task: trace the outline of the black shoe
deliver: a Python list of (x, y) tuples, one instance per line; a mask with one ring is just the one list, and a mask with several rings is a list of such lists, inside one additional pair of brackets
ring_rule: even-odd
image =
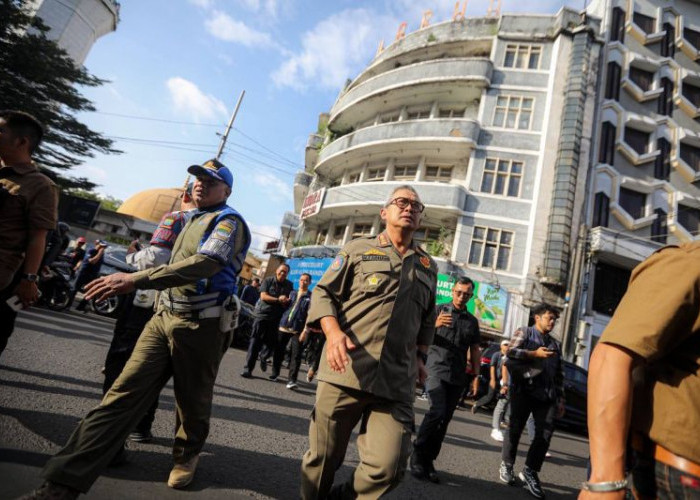
[(272, 381), (276, 381), (279, 375), (274, 373), (270, 375), (269, 374), (268, 379)]
[(519, 474), (519, 478), (523, 481), (524, 485), (531, 495), (539, 499), (543, 499), (545, 496), (541, 486), (537, 471), (529, 468), (530, 467), (525, 467), (521, 473)]
[(506, 463), (502, 461), (499, 470), (499, 474), (500, 480), (504, 483), (511, 485), (514, 483), (515, 479), (513, 470), (513, 466)]
[(261, 357), (259, 361), (260, 361), (260, 368), (262, 372), (266, 372), (268, 363), (266, 359)]
[(427, 472), (422, 460), (419, 456), (417, 452), (414, 450), (411, 456), (410, 461), (410, 470), (412, 475), (418, 479), (425, 479), (428, 477)]
[(128, 439), (131, 441), (142, 443), (147, 443), (152, 442), (153, 436), (149, 429), (148, 431), (143, 432), (139, 431), (135, 431), (129, 434)]
[(427, 476), (430, 482), (436, 483), (436, 484), (440, 482), (440, 480), (436, 470), (435, 469), (432, 461), (426, 461), (426, 463), (425, 468), (427, 472)]
[(241, 377), (251, 379), (249, 378), (253, 378), (251, 373), (249, 370), (245, 369), (240, 374)]
[(45, 481), (41, 487), (19, 498), (18, 500), (74, 500), (79, 496), (80, 492), (72, 488), (49, 481)]
[(477, 413), (478, 407), (476, 403), (474, 404), (473, 404), (471, 408), (471, 412), (473, 415)]

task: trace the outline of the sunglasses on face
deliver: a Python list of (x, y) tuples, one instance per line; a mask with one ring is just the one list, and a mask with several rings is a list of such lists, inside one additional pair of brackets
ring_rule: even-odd
[(397, 197), (390, 201), (388, 205), (395, 205), (402, 210), (406, 208), (410, 205), (413, 210), (418, 213), (422, 213), (425, 208), (424, 204), (418, 201), (403, 197)]

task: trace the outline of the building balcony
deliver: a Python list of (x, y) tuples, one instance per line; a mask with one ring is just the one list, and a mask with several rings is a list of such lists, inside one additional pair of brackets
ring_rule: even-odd
[[(371, 216), (377, 215), (386, 202), (393, 189), (407, 183), (404, 181), (392, 181), (388, 182), (369, 182), (348, 184), (329, 189), (326, 193), (324, 201), (319, 213), (308, 218), (314, 225), (320, 225), (327, 221), (362, 215)], [(423, 218), (441, 220), (447, 215), (459, 215), (465, 210), (468, 194), (466, 189), (460, 185), (429, 182), (411, 182), (410, 184), (416, 189), (426, 207)]]
[(295, 212), (298, 213), (301, 211), (302, 204), (309, 191), (309, 188), (313, 180), (313, 176), (305, 171), (299, 171), (295, 176), (293, 185), (294, 207)]
[(626, 31), (642, 45), (647, 45), (660, 42), (666, 34), (664, 30), (653, 32), (648, 32), (646, 31), (636, 23), (633, 21), (631, 21), (626, 24)]
[(307, 143), (305, 150), (305, 168), (312, 169), (315, 165), (318, 158), (318, 154), (323, 144), (324, 138), (323, 136), (316, 134), (310, 134)]
[[(685, 29), (680, 31), (680, 36), (677, 40), (677, 45), (683, 53), (693, 61), (697, 61), (700, 57), (700, 50), (695, 43), (698, 38), (698, 33), (693, 30)], [(689, 40), (690, 36), (695, 40)]]
[(330, 114), (329, 127), (336, 132), (350, 130), (358, 124), (369, 120), (381, 111), (420, 104), (436, 100), (444, 100), (454, 102), (468, 102), (481, 98), (482, 90), (490, 85), (493, 63), (487, 58), (465, 58), (463, 59), (443, 59), (421, 62), (382, 73), (350, 89), (338, 98)]
[(330, 178), (338, 177), (347, 167), (357, 166), (363, 162), (382, 157), (403, 156), (439, 155), (444, 160), (466, 158), (477, 143), (480, 131), (480, 124), (475, 120), (460, 118), (437, 118), (435, 119), (411, 120), (383, 124), (365, 128), (344, 136), (325, 146), (320, 153), (315, 171)]
[(628, 77), (624, 77), (621, 82), (621, 86), (636, 100), (639, 102), (644, 102), (658, 98), (663, 92), (663, 88), (658, 88), (646, 90), (646, 91), (641, 88), (632, 80)]
[(664, 245), (650, 240), (646, 237), (639, 237), (638, 239), (626, 232), (620, 232), (604, 227), (596, 227), (590, 230), (590, 250), (599, 260), (630, 269), (649, 256)]

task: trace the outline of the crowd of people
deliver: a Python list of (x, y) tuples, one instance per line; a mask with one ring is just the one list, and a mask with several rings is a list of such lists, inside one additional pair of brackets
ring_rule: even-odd
[[(453, 283), (451, 303), (435, 305), (438, 266), (414, 239), (425, 208), (415, 187), (405, 185), (394, 188), (379, 212), (385, 228), (380, 234), (347, 242), (311, 292), (311, 275), (301, 274), (296, 288), (287, 278), (291, 267), (285, 262), (261, 282), (255, 280), (242, 291), (240, 300), (254, 307), (256, 316), (241, 377), (250, 379), (257, 364), (273, 381), (280, 378), (285, 352), (290, 348), (287, 389), (296, 390), (303, 351), (311, 352), (307, 381), (318, 380), (309, 428), (309, 447), (301, 459), (300, 497), (305, 498), (379, 498), (397, 487), (408, 467), (416, 478), (440, 482), (435, 463), (454, 413), (469, 382), (468, 364), (473, 375), (471, 393), (477, 395), (482, 341), (478, 320), (466, 310), (474, 292), (474, 281), (462, 275)], [(79, 266), (77, 288), (85, 291), (83, 302), (127, 295), (105, 363), (104, 399), (80, 422), (64, 447), (44, 464), (44, 484), (23, 499), (72, 499), (88, 491), (106, 467), (123, 459), (125, 440), (147, 441), (161, 388), (173, 377), (176, 412), (172, 468), (166, 484), (181, 490), (192, 482), (208, 435), (214, 385), (222, 358), (231, 343), (236, 312), (236, 285), (252, 236), (242, 215), (226, 203), (233, 190), (232, 172), (216, 158), (187, 169), (196, 178), (190, 191), (183, 192), (181, 210), (164, 215), (147, 249), (131, 245), (127, 259), (138, 271), (97, 277), (106, 244), (99, 241), (89, 250), (81, 240), (68, 253), (72, 266)], [(582, 484), (581, 499), (623, 498), (629, 489), (638, 498), (700, 498), (700, 440), (691, 438), (700, 426), (700, 292), (699, 243), (661, 249), (635, 270), (627, 292), (591, 359), (588, 412), (591, 456), (589, 477)], [(561, 347), (552, 335), (560, 311), (542, 303), (532, 308), (531, 324), (517, 328), (490, 360), (488, 394), (474, 403), (473, 412), (496, 401), (490, 437), (502, 443), (501, 463), (493, 475), (508, 485), (521, 484), (537, 499), (545, 496), (539, 477), (553, 434), (555, 417), (563, 415), (565, 398)], [(39, 123), (27, 113), (0, 110), (0, 353), (6, 347), (18, 310), (35, 304), (39, 297), (37, 283), (49, 232), (56, 228), (56, 185), (39, 171), (32, 158), (44, 131)], [(345, 483), (334, 481), (357, 423), (359, 463)], [(416, 386), (425, 388), (429, 409), (414, 434)], [(531, 437), (525, 462), (516, 479), (515, 463), (522, 433), (527, 426)], [(54, 244), (65, 251), (64, 235)]]

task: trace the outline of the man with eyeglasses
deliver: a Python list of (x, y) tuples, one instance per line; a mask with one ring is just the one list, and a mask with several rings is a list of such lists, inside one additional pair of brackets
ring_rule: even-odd
[[(387, 493), (399, 483), (405, 471), (414, 419), (413, 408), (416, 380), (425, 381), (426, 353), (434, 335), (437, 266), (427, 253), (415, 244), (412, 236), (419, 227), (424, 206), (412, 186), (401, 186), (393, 190), (380, 212), (387, 229), (377, 236), (358, 238), (344, 246), (315, 288), (307, 321), (310, 326), (320, 325), (327, 339), (318, 375), (319, 382), (309, 430), (309, 449), (303, 457), (301, 495), (303, 499), (329, 498), (377, 498)], [(357, 444), (360, 461), (349, 482), (333, 486), (334, 474), (343, 462), (351, 432), (361, 422)]]
[(413, 453), (411, 457), (411, 474), (420, 479), (428, 479), (433, 482), (439, 482), (439, 478), (433, 464), (439, 453), (448, 427), (467, 381), (466, 368), (468, 355), (476, 371), (473, 383), (475, 392), (478, 385), (480, 362), (480, 331), (477, 319), (467, 311), (466, 306), (473, 295), (474, 287), (472, 280), (466, 277), (460, 277), (453, 286), (451, 304), (436, 305), (435, 337), (428, 354), (426, 389), (430, 403), (430, 407), (418, 431), (413, 447)]
[(530, 414), (534, 417), (535, 432), (528, 451), (525, 466), (519, 477), (531, 495), (537, 498), (545, 498), (538, 475), (544, 461), (553, 434), (555, 417), (561, 417), (564, 413), (564, 381), (561, 348), (551, 335), (559, 315), (559, 311), (547, 304), (540, 304), (531, 310), (534, 320), (534, 325), (517, 329), (510, 340), (506, 364), (511, 375), (510, 396), (510, 424), (504, 435), (502, 454), (502, 460), (499, 471), (500, 480), (510, 485), (514, 484), (515, 479), (513, 469), (520, 437)]

